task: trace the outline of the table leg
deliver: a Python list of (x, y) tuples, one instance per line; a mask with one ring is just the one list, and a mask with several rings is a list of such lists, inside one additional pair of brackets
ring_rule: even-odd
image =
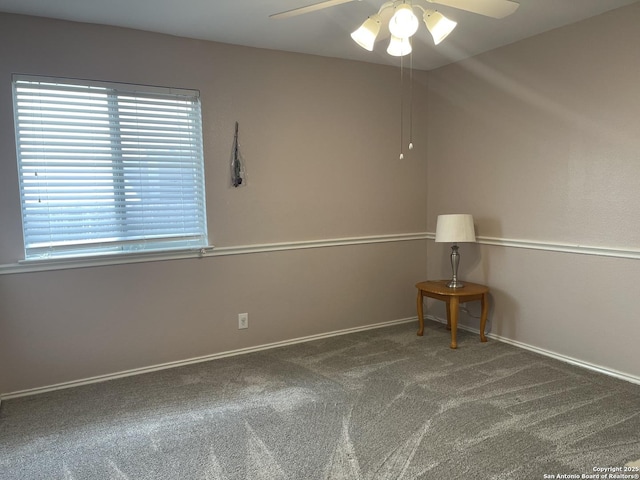
[(450, 349), (457, 349), (457, 325), (459, 306), (459, 300), (457, 296), (452, 296), (447, 304), (450, 310), (451, 332), (451, 342)]
[(419, 323), (419, 329), (417, 333), (418, 336), (423, 336), (424, 329), (423, 306), (423, 295), (422, 291), (418, 288), (417, 301), (417, 311)]
[(485, 336), (485, 329), (488, 313), (488, 294), (482, 294), (481, 303), (481, 309), (480, 332), (480, 338), (481, 342), (487, 342), (487, 338)]
[(446, 304), (446, 309), (447, 323), (447, 327), (446, 325), (447, 330), (451, 330), (451, 317), (450, 306), (450, 302), (447, 301)]

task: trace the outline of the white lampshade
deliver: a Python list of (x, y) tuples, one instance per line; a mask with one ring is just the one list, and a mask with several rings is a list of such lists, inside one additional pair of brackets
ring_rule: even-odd
[(412, 48), (408, 37), (402, 38), (397, 37), (392, 35), (386, 52), (390, 55), (399, 57), (411, 53)]
[(457, 22), (450, 20), (440, 13), (436, 11), (425, 11), (423, 19), (434, 40), (435, 45), (437, 45), (445, 39), (453, 30), (456, 26)]
[(369, 51), (373, 51), (375, 41), (380, 29), (380, 18), (377, 14), (370, 17), (355, 31), (351, 35), (352, 39), (363, 48)]
[(406, 38), (415, 34), (418, 28), (419, 24), (418, 18), (415, 15), (411, 6), (407, 4), (402, 4), (397, 7), (395, 12), (389, 23), (389, 29), (392, 35), (401, 38)]
[(435, 242), (459, 243), (462, 242), (476, 242), (473, 217), (469, 214), (450, 214), (448, 215), (439, 215), (437, 218), (436, 235)]

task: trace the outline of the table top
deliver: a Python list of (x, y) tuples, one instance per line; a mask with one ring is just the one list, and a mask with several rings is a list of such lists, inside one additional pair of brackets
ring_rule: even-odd
[(458, 296), (477, 295), (487, 293), (489, 292), (489, 287), (479, 284), (463, 281), (464, 287), (454, 288), (447, 287), (447, 284), (452, 280), (448, 279), (446, 280), (430, 281), (418, 282), (415, 287), (424, 292), (447, 296)]

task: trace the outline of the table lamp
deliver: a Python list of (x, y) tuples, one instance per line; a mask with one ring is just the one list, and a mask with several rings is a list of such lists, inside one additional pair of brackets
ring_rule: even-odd
[(457, 243), (466, 242), (476, 242), (473, 218), (471, 214), (449, 214), (447, 215), (438, 215), (437, 220), (436, 233), (435, 242), (441, 242), (452, 243), (451, 252), (451, 263), (453, 274), (453, 279), (446, 285), (450, 288), (461, 288), (465, 285), (457, 280), (457, 273), (460, 257)]

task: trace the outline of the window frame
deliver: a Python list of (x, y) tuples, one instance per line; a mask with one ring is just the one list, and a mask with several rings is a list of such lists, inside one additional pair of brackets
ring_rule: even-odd
[[(197, 90), (47, 76), (12, 74), (13, 109), (23, 238), (24, 262), (45, 261), (66, 261), (107, 256), (116, 257), (136, 255), (159, 256), (187, 250), (202, 252), (209, 248), (206, 206), (206, 195), (202, 117), (200, 94)], [(118, 238), (87, 238), (64, 245), (52, 240), (38, 247), (28, 232), (31, 213), (27, 211), (27, 193), (25, 181), (25, 144), (23, 129), (26, 107), (19, 105), (21, 97), (24, 104), (24, 92), (18, 93), (28, 85), (40, 85), (40, 93), (66, 87), (92, 93), (107, 103), (99, 102), (101, 118), (108, 118), (106, 125), (109, 131), (107, 153), (100, 166), (112, 171), (102, 177), (113, 182), (111, 194), (114, 212), (122, 213), (124, 206), (138, 209), (136, 214), (119, 215), (107, 212), (108, 217), (135, 217), (140, 235), (122, 233)], [(168, 129), (181, 125), (188, 134), (175, 134), (181, 143), (185, 136), (187, 153), (182, 155), (183, 144), (173, 149), (182, 153), (168, 153), (163, 157), (188, 158), (185, 162), (165, 161), (160, 157), (154, 158), (139, 140), (145, 134), (150, 135), (143, 125), (146, 119), (143, 113), (138, 113), (140, 99), (148, 100), (157, 109), (147, 115), (176, 123), (166, 123)], [(136, 126), (129, 128), (129, 144), (136, 138), (143, 146), (132, 154), (116, 144), (122, 138), (116, 130), (125, 116), (125, 110)], [(168, 198), (163, 198), (169, 184), (179, 189), (178, 213), (164, 215), (160, 210), (174, 210)], [(169, 220), (182, 212), (186, 212), (187, 226), (175, 227)], [(86, 161), (94, 167), (82, 166), (89, 183), (99, 169), (90, 161)], [(44, 214), (49, 231), (56, 232), (52, 214)], [(56, 144), (41, 142), (41, 156), (46, 157), (46, 149), (54, 150)], [(116, 231), (115, 225), (119, 220), (108, 220), (104, 232)], [(137, 184), (131, 180), (132, 175), (123, 175), (123, 168), (136, 172)], [(70, 207), (58, 207), (59, 212), (70, 211), (80, 207), (74, 204)], [(163, 233), (153, 236), (149, 231), (154, 226)], [(90, 215), (97, 215), (96, 205), (89, 205)], [(125, 228), (135, 220), (125, 219), (120, 223)], [(82, 229), (87, 221), (81, 220), (75, 227)], [(33, 165), (47, 164), (47, 160), (38, 160)], [(161, 142), (165, 142), (167, 137), (159, 137), (154, 143)], [(68, 167), (71, 176), (79, 171)], [(146, 207), (144, 203), (156, 203), (153, 207)], [(30, 136), (32, 145), (37, 135)], [(126, 110), (125, 103), (135, 110)], [(46, 123), (42, 131), (52, 126)], [(61, 108), (72, 109), (65, 103)], [(149, 198), (155, 195), (155, 201), (151, 202)], [(157, 102), (165, 102), (158, 108)], [(80, 120), (77, 124), (87, 126)], [(187, 171), (186, 175), (175, 173)], [(153, 220), (144, 220), (145, 215)]]

